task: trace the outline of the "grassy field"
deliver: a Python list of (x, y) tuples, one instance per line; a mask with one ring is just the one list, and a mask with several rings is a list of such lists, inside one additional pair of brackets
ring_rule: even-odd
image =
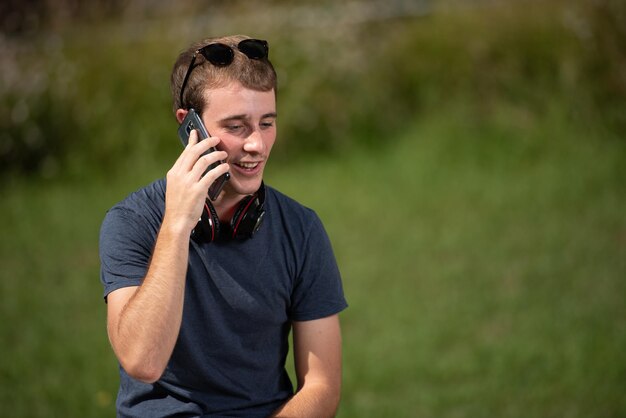
[[(394, 145), (363, 149), (332, 158), (314, 158), (270, 167), (266, 181), (317, 210), (325, 222), (339, 260), (350, 308), (342, 315), (344, 334), (344, 392), (339, 417), (617, 417), (626, 415), (626, 218), (623, 211), (626, 206), (626, 143), (598, 129), (574, 122), (555, 111), (514, 123), (513, 117), (476, 118), (469, 109), (453, 108), (414, 117), (400, 138), (380, 138)], [(165, 172), (168, 164), (144, 164), (126, 171), (42, 184), (18, 179), (4, 190), (0, 206), (0, 303), (2, 354), (0, 364), (0, 410), (5, 417), (112, 417), (118, 381), (116, 363), (105, 336), (105, 310), (98, 275), (97, 235), (105, 210), (133, 190)]]
[(582, 129), (567, 126), (558, 116), (549, 116), (523, 131), (494, 122), (478, 127), (467, 114), (454, 112), (432, 119), (411, 130), (397, 148), (330, 163), (319, 173), (305, 178), (306, 166), (300, 167), (301, 178), (331, 179), (289, 191), (308, 190), (301, 198), (316, 206), (329, 226), (342, 266), (351, 307), (344, 316), (346, 379), (342, 416), (404, 417), (456, 417), (497, 416), (501, 417), (622, 416), (626, 411), (626, 350), (626, 307), (624, 302), (626, 269), (626, 219), (624, 215), (624, 142), (608, 141)]
[(167, 81), (176, 50), (208, 34), (240, 32), (269, 39), (280, 80), (279, 142), (266, 181), (317, 211), (326, 225), (340, 264), (350, 308), (342, 315), (344, 338), (344, 391), (339, 417), (547, 417), (626, 417), (626, 117), (624, 5), (614, 0), (521, 0), (508, 2), (453, 2), (426, 13), (408, 10), (409, 2), (304, 2), (302, 7), (272, 0), (248, 9), (247, 2), (202, 2), (158, 10), (146, 4), (127, 14), (83, 20), (78, 14), (57, 32), (52, 25), (11, 37), (0, 34), (2, 86), (0, 97), (0, 193), (0, 417), (112, 417), (118, 384), (117, 363), (107, 341), (97, 245), (100, 224), (108, 207), (167, 171), (180, 147), (172, 132)]

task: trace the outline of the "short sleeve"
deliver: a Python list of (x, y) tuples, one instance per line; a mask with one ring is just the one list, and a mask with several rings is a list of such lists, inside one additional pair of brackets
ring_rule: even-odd
[(303, 262), (295, 282), (292, 297), (292, 302), (290, 312), (290, 319), (297, 321), (305, 321), (323, 318), (340, 312), (348, 306), (345, 299), (340, 274), (329, 238), (319, 218), (315, 214), (304, 248)]
[(100, 232), (99, 247), (101, 266), (100, 278), (104, 288), (104, 298), (113, 291), (120, 288), (140, 285), (147, 272), (151, 256), (156, 238), (145, 225), (145, 220), (133, 211), (123, 208), (115, 207), (108, 212), (103, 221)]

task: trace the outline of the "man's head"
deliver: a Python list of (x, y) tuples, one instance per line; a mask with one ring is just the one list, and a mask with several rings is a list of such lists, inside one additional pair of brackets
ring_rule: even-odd
[[(249, 37), (241, 35), (231, 36), (205, 39), (192, 45), (185, 51), (181, 53), (175, 63), (171, 76), (171, 91), (173, 99), (173, 110), (194, 108), (197, 112), (201, 113), (207, 104), (206, 90), (223, 87), (234, 81), (249, 89), (259, 91), (276, 91), (277, 84), (275, 71), (266, 54), (259, 58), (259, 52), (254, 48), (261, 48), (252, 42)], [(232, 63), (227, 60), (214, 64), (208, 61), (200, 50), (208, 46), (216, 49), (217, 62), (222, 60), (221, 54), (232, 51)], [(251, 52), (246, 49), (246, 42), (250, 44)], [(237, 47), (244, 40), (243, 46), (241, 50)], [(248, 55), (255, 57), (250, 59)]]
[(210, 135), (220, 138), (217, 148), (227, 152), (231, 176), (214, 206), (227, 200), (234, 201), (256, 192), (261, 185), (264, 169), (276, 137), (276, 73), (267, 57), (268, 46), (265, 41), (251, 40), (243, 35), (204, 40), (193, 45), (178, 57), (172, 75), (171, 84), (176, 118), (180, 124), (190, 108), (194, 108), (200, 115)]

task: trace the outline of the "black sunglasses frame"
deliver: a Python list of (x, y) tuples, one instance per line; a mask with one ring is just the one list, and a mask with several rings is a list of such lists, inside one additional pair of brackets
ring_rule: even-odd
[(213, 43), (205, 46), (195, 51), (192, 57), (191, 61), (184, 77), (180, 92), (180, 104), (181, 108), (185, 108), (183, 102), (183, 97), (185, 88), (194, 66), (198, 54), (202, 54), (207, 61), (216, 66), (228, 66), (234, 61), (234, 52), (233, 48), (236, 48), (250, 59), (261, 60), (267, 59), (269, 52), (269, 46), (267, 41), (258, 39), (244, 39), (236, 45), (229, 45), (222, 43)]

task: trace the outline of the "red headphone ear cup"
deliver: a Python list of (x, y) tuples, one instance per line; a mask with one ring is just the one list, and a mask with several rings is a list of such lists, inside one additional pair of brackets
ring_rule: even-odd
[(239, 204), (231, 220), (232, 237), (235, 238), (238, 234), (242, 225), (242, 221), (248, 213), (249, 208), (251, 204), (256, 197), (251, 195), (245, 197)]
[(231, 238), (240, 239), (251, 238), (259, 229), (263, 221), (265, 213), (264, 205), (265, 203), (265, 185), (261, 181), (261, 186), (255, 194), (244, 198), (238, 206), (231, 220), (230, 225), (232, 232)]
[(204, 208), (200, 220), (192, 232), (192, 238), (197, 241), (208, 242), (213, 242), (219, 237), (220, 227), (219, 218), (213, 206), (208, 198), (206, 198)]

